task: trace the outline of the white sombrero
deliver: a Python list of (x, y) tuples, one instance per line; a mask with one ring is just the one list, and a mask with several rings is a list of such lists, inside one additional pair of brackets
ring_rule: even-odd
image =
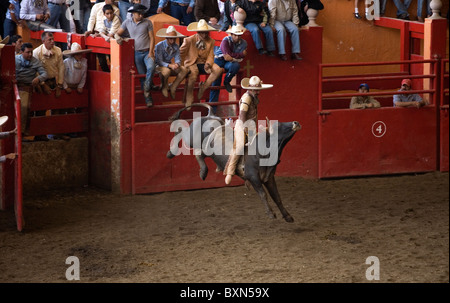
[(227, 30), (226, 33), (237, 35), (243, 35), (246, 30), (247, 29), (239, 25), (234, 25), (230, 28), (232, 29)]
[(0, 126), (4, 124), (8, 119), (8, 116), (1, 116), (0, 119)]
[(241, 87), (248, 90), (261, 90), (271, 88), (273, 87), (273, 84), (263, 84), (262, 80), (257, 76), (253, 76), (250, 78), (245, 78), (241, 80)]
[(93, 50), (91, 49), (82, 49), (80, 44), (79, 44), (75, 42), (71, 44), (71, 48), (72, 49), (63, 51), (63, 55), (67, 56), (72, 55), (84, 53), (90, 52)]
[(9, 38), (11, 37), (8, 36), (3, 39), (2, 38), (0, 34), (0, 49), (4, 47), (9, 41)]
[(202, 19), (197, 22), (193, 22), (188, 25), (187, 28), (188, 31), (204, 32), (209, 31), (216, 31), (218, 30), (213, 27), (208, 25), (206, 21), (203, 19)]
[(174, 26), (170, 26), (167, 28), (161, 28), (161, 29), (157, 31), (156, 35), (157, 37), (168, 38), (182, 38), (187, 37), (176, 31)]

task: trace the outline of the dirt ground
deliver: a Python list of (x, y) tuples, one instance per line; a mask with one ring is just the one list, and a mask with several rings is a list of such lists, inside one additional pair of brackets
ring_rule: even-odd
[(122, 196), (94, 188), (52, 191), (25, 197), (24, 211), (26, 226), (23, 232), (16, 231), (13, 211), (0, 212), (0, 282), (69, 282), (66, 278), (66, 257), (76, 256), (80, 263), (80, 282), (124, 282), (175, 283), (218, 282), (229, 283), (252, 282), (286, 283), (311, 282), (378, 282), (366, 280), (366, 272), (373, 263), (366, 264), (366, 259), (372, 255), (379, 259), (379, 282), (449, 282), (449, 173), (430, 173), (377, 177), (320, 180), (286, 177), (277, 178), (280, 193), (286, 207), (295, 220), (289, 224), (279, 217), (274, 220), (268, 218), (256, 193), (243, 186), (213, 189), (130, 196)]

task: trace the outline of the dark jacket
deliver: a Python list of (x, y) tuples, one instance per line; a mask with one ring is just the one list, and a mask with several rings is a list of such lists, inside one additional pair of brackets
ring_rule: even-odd
[(235, 8), (235, 7), (240, 5), (240, 1), (239, 0), (234, 3), (237, 5), (232, 8), (232, 4), (230, 0), (226, 0), (225, 4), (224, 5), (224, 23), (221, 29), (222, 31), (226, 31), (231, 26), (236, 25), (234, 18), (231, 17), (231, 14), (234, 14)]
[(220, 20), (220, 11), (218, 5), (217, 0), (196, 0), (194, 10), (194, 14), (197, 22), (198, 20), (203, 19), (208, 22), (211, 17), (215, 17), (218, 20)]
[(247, 0), (240, 0), (240, 7), (244, 9), (247, 15), (246, 20), (245, 18), (244, 25), (245, 25), (249, 23), (254, 23), (259, 24), (263, 22), (264, 16), (264, 11), (267, 15), (268, 18), (269, 16), (269, 12), (268, 8), (264, 3), (260, 1), (256, 2), (252, 2)]

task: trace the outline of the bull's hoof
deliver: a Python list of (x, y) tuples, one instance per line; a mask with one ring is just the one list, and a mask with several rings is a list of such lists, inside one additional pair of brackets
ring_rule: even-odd
[(293, 216), (292, 218), (289, 214), (283, 217), (284, 218), (286, 222), (291, 223), (295, 222), (294, 221)]
[(203, 169), (205, 170), (200, 170), (200, 178), (203, 180), (205, 180), (207, 176), (208, 172), (208, 169)]
[(166, 157), (169, 159), (171, 159), (176, 156), (169, 150), (166, 155)]

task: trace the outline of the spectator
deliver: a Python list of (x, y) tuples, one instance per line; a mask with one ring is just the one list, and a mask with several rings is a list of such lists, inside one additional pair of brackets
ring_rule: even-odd
[(155, 55), (156, 71), (160, 72), (162, 79), (162, 93), (164, 97), (168, 97), (169, 86), (168, 81), (169, 76), (177, 76), (170, 86), (170, 94), (172, 99), (175, 99), (175, 93), (178, 86), (184, 79), (187, 73), (186, 68), (181, 65), (180, 48), (176, 41), (177, 38), (182, 38), (186, 37), (175, 30), (174, 26), (169, 26), (167, 29), (165, 28), (160, 29), (156, 34), (157, 37), (166, 38), (166, 39), (158, 43), (155, 47)]
[(379, 0), (379, 3), (380, 7), (379, 5), (380, 12), (380, 16), (384, 16), (385, 15), (386, 1), (388, 0)]
[(110, 42), (110, 38), (114, 38), (115, 33), (120, 29), (121, 23), (118, 16), (114, 14), (114, 10), (113, 6), (109, 4), (105, 4), (102, 9), (105, 19), (104, 17), (103, 23), (103, 27), (98, 34), (93, 34), (95, 35), (99, 35), (104, 38), (107, 42)]
[(49, 25), (46, 23), (50, 18), (50, 11), (47, 4), (47, 1), (43, 0), (22, 0), (20, 8), (20, 19), (25, 20), (29, 29), (32, 31), (38, 31), (44, 29), (54, 29), (54, 27)]
[(0, 34), (0, 55), (1, 53), (1, 49), (8, 43), (10, 38), (8, 37), (10, 36), (8, 36), (3, 39), (2, 38)]
[(258, 123), (257, 108), (259, 101), (258, 96), (261, 90), (267, 89), (274, 86), (271, 84), (264, 84), (258, 76), (253, 76), (250, 78), (244, 78), (241, 82), (241, 87), (247, 90), (247, 92), (243, 94), (239, 102), (239, 117), (235, 124), (234, 133), (234, 141), (233, 148), (223, 172), (226, 176), (225, 181), (226, 184), (230, 184), (233, 175), (235, 175), (237, 164), (240, 158), (244, 153), (245, 140), (246, 132), (244, 123), (245, 123), (249, 120), (253, 120), (255, 124), (255, 129)]
[[(100, 35), (101, 32), (109, 32), (115, 30), (117, 32), (120, 27), (121, 23), (119, 19), (114, 17), (119, 15), (119, 9), (111, 3), (114, 1), (110, 0), (106, 0), (105, 2), (101, 2), (97, 3), (92, 7), (88, 25), (87, 30), (85, 34), (86, 37), (90, 35), (95, 36), (93, 37)], [(98, 53), (97, 56), (101, 70), (104, 72), (110, 72), (107, 60), (107, 55)], [(113, 9), (114, 13), (112, 17), (112, 22), (105, 20), (106, 16), (103, 10), (105, 5), (110, 5)], [(105, 26), (110, 26), (110, 28), (105, 28)]]
[(216, 28), (220, 27), (218, 23), (220, 19), (220, 9), (219, 11), (217, 0), (196, 0), (195, 6), (194, 9), (194, 14), (197, 21), (199, 21), (202, 19), (209, 23), (209, 25), (215, 28)]
[(15, 55), (17, 55), (21, 53), (21, 47), (23, 43), (23, 41), (22, 36), (18, 35), (13, 35), (10, 39), (10, 44), (14, 46), (15, 48)]
[[(394, 95), (393, 100), (394, 107), (415, 107), (419, 108), (428, 104), (426, 101), (421, 98), (418, 94), (414, 93), (415, 94), (398, 94)], [(403, 79), (401, 83), (401, 87), (399, 91), (402, 92), (411, 90), (411, 80), (409, 79)]]
[[(6, 161), (6, 159), (11, 159), (11, 160), (15, 159), (16, 155), (15, 153), (11, 153), (1, 156), (0, 157), (0, 163), (2, 163)], [(17, 130), (15, 129), (10, 131), (4, 132), (0, 132), (0, 139), (3, 139), (8, 137), (13, 134), (17, 134)], [(0, 126), (2, 126), (8, 119), (8, 117), (7, 116), (3, 116), (1, 117), (0, 118)]]
[(33, 50), (33, 56), (41, 62), (47, 73), (47, 78), (42, 85), (42, 90), (47, 94), (51, 94), (53, 89), (55, 91), (55, 96), (58, 98), (61, 94), (61, 90), (63, 89), (64, 75), (64, 66), (62, 52), (60, 48), (56, 46), (54, 40), (53, 33), (44, 31), (41, 36), (42, 44), (38, 47)]
[(224, 22), (225, 4), (225, 0), (217, 0), (218, 5), (220, 13), (220, 18), (218, 24), (219, 24), (219, 28), (222, 28), (224, 26)]
[[(98, 33), (102, 31), (104, 26), (104, 22), (103, 21), (105, 18), (103, 10), (104, 5), (108, 4), (112, 6), (116, 16), (121, 15), (119, 10), (113, 3), (115, 2), (112, 0), (104, 0), (106, 1), (97, 3), (92, 7), (86, 33), (85, 34), (86, 37), (92, 34)], [(116, 18), (118, 19), (114, 19), (114, 24), (113, 22), (112, 27), (120, 26), (120, 19)]]
[(320, 0), (296, 0), (297, 4), (299, 17), (301, 26), (306, 25), (309, 23), (309, 18), (306, 13), (309, 8), (317, 10), (323, 10), (324, 6)]
[(237, 0), (226, 0), (224, 4), (224, 10), (223, 25), (220, 26), (221, 31), (227, 31), (231, 26), (236, 25), (236, 23), (234, 17), (234, 13), (236, 9), (243, 10), (241, 7), (240, 9), (237, 3)]
[[(275, 49), (275, 45), (272, 28), (268, 24), (270, 14), (267, 8), (262, 1), (258, 0), (241, 0), (241, 6), (245, 11), (247, 16), (244, 22), (244, 27), (250, 31), (251, 35), (259, 54), (266, 54), (270, 56), (274, 56), (273, 52)], [(263, 47), (260, 36), (261, 30), (264, 34), (266, 45), (266, 49)]]
[[(195, 21), (195, 17), (193, 12), (194, 10), (195, 0), (170, 0), (170, 12), (171, 16), (179, 20), (180, 24), (186, 26)], [(162, 13), (163, 9), (167, 4), (169, 0), (159, 0), (158, 8), (156, 13)]]
[(3, 32), (5, 37), (7, 36), (11, 36), (15, 35), (17, 26), (22, 26), (22, 23), (24, 23), (20, 18), (20, 1), (18, 0), (9, 0), (9, 6), (5, 16), (4, 24), (3, 28), (4, 28)]
[(290, 34), (292, 49), (291, 59), (296, 60), (303, 60), (299, 55), (300, 51), (300, 41), (298, 28), (299, 24), (298, 9), (295, 0), (269, 0), (270, 19), (269, 24), (276, 31), (278, 46), (278, 50), (281, 60), (286, 61), (287, 59), (285, 48), (286, 38), (286, 31)]
[[(354, 5), (355, 9), (354, 13), (354, 17), (357, 19), (361, 19), (362, 18), (360, 14), (359, 15), (359, 11), (358, 4), (360, 0), (355, 0)], [(367, 19), (368, 11), (368, 5), (366, 1), (365, 4), (366, 2), (365, 7), (365, 15)]]
[(134, 39), (135, 51), (135, 62), (137, 70), (139, 74), (146, 74), (145, 81), (141, 81), (141, 85), (143, 88), (145, 99), (147, 107), (151, 107), (153, 103), (152, 97), (150, 92), (152, 79), (155, 67), (154, 56), (155, 39), (154, 35), (152, 22), (148, 19), (143, 17), (148, 8), (140, 4), (136, 4), (128, 10), (133, 13), (133, 18), (124, 21), (115, 36), (118, 43), (120, 43), (121, 35), (127, 30), (131, 39)]
[[(231, 34), (223, 39), (220, 46), (215, 52), (215, 56), (214, 63), (225, 70), (226, 74), (223, 81), (226, 90), (230, 93), (232, 92), (231, 81), (240, 70), (240, 63), (246, 55), (247, 43), (241, 36), (245, 31), (245, 29), (238, 25), (236, 25), (226, 32)], [(219, 90), (212, 90), (210, 93), (210, 102), (218, 102)], [(222, 81), (222, 77), (221, 75), (211, 84), (214, 86), (220, 86)], [(215, 113), (215, 106), (214, 111)]]
[[(359, 109), (374, 108), (378, 108), (380, 107), (380, 103), (371, 96), (355, 96), (351, 98), (350, 109)], [(369, 85), (365, 83), (361, 83), (363, 84), (360, 84), (358, 92), (361, 93), (368, 93), (369, 91)]]
[(48, 0), (48, 7), (50, 11), (50, 18), (45, 22), (54, 28), (58, 28), (58, 25), (65, 32), (71, 32), (70, 23), (70, 22), (67, 18), (68, 14), (67, 13), (68, 5), (66, 0)]
[(217, 31), (214, 27), (208, 25), (206, 20), (202, 19), (198, 22), (194, 22), (187, 26), (187, 30), (197, 32), (196, 34), (184, 39), (180, 51), (181, 58), (184, 58), (184, 66), (189, 74), (186, 89), (186, 106), (190, 106), (193, 102), (193, 92), (194, 86), (199, 74), (210, 74), (205, 82), (200, 84), (198, 96), (200, 100), (204, 92), (221, 73), (221, 69), (218, 65), (214, 63), (214, 48), (215, 40), (209, 36), (209, 31)]
[(90, 49), (82, 49), (80, 45), (75, 42), (71, 44), (71, 49), (63, 52), (63, 56), (69, 56), (64, 61), (65, 71), (63, 87), (66, 92), (70, 94), (74, 88), (79, 94), (83, 94), (83, 89), (86, 83), (87, 71), (88, 63), (87, 65), (87, 60), (84, 56), (84, 54), (93, 51)]
[[(44, 82), (47, 78), (47, 72), (40, 61), (33, 56), (33, 47), (31, 43), (24, 43), (21, 48), (22, 53), (15, 56), (16, 73), (16, 77), (21, 103), (21, 119), (22, 131), (25, 135), (27, 132), (27, 122), (29, 107), (29, 101), (34, 90), (41, 91), (40, 84)], [(47, 140), (47, 136), (40, 136), (35, 139)]]

